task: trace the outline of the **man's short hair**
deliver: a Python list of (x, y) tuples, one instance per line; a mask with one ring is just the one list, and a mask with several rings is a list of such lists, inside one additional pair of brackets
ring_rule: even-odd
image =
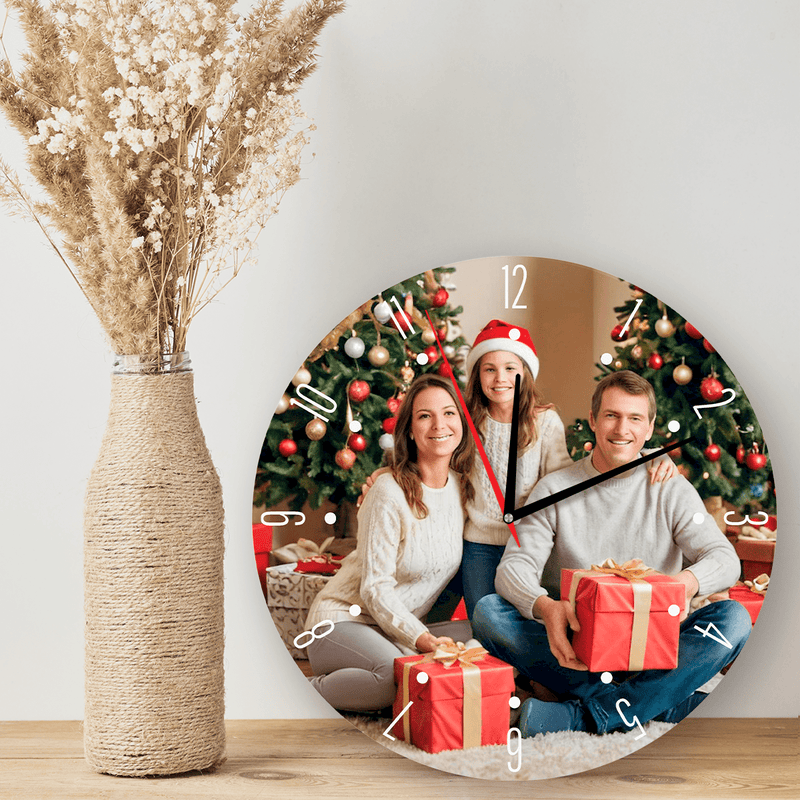
[(653, 421), (656, 415), (657, 407), (655, 393), (651, 383), (633, 371), (627, 370), (621, 370), (607, 375), (600, 380), (592, 397), (591, 409), (593, 417), (597, 421), (600, 411), (602, 396), (606, 389), (617, 387), (632, 395), (645, 395), (648, 402), (649, 422)]

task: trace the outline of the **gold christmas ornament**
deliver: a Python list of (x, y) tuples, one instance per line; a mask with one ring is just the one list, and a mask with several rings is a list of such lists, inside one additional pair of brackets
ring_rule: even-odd
[(421, 337), (424, 343), (428, 345), (433, 345), (436, 340), (436, 336), (434, 332), (431, 328), (426, 328), (422, 333)]
[(288, 395), (284, 393), (280, 399), (276, 408), (275, 413), (278, 414), (282, 414), (286, 412), (289, 407), (290, 399)]
[(305, 432), (308, 438), (313, 441), (317, 441), (323, 438), (327, 431), (327, 426), (323, 421), (317, 418), (314, 418), (308, 422), (305, 427)]
[(673, 378), (678, 385), (686, 385), (692, 380), (693, 374), (691, 368), (684, 364), (686, 360), (682, 359), (682, 363), (673, 369)]
[(389, 351), (381, 345), (374, 345), (369, 351), (367, 355), (368, 360), (372, 366), (380, 367), (388, 363), (390, 356)]
[(665, 312), (661, 319), (657, 320), (654, 327), (658, 336), (662, 338), (666, 338), (674, 334), (676, 328), (668, 318)]

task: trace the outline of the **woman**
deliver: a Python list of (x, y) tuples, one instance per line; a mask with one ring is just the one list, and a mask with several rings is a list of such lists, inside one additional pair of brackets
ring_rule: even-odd
[[(464, 628), (463, 623), (444, 623), (431, 630), (421, 621), (461, 564), (465, 504), (474, 497), (469, 477), (474, 463), (474, 445), (466, 429), (466, 421), (449, 379), (431, 373), (419, 376), (409, 388), (397, 418), (392, 470), (378, 477), (358, 513), (358, 548), (346, 558), (340, 570), (313, 601), (306, 623), (307, 631), (329, 619), (331, 626), (320, 626), (307, 650), (313, 673), (312, 684), (334, 708), (347, 711), (378, 710), (390, 705), (394, 697), (393, 660), (399, 656), (434, 651), (438, 645), (454, 641), (447, 634)], [(351, 608), (360, 607), (355, 617)]]

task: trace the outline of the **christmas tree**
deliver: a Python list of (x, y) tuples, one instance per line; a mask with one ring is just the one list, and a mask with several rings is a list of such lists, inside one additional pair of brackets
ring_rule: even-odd
[[(629, 369), (649, 380), (655, 388), (658, 409), (653, 436), (647, 446), (659, 447), (690, 436), (692, 441), (671, 452), (680, 472), (691, 481), (703, 499), (719, 497), (743, 513), (762, 511), (769, 513), (775, 510), (774, 481), (761, 429), (751, 405), (735, 376), (714, 348), (693, 325), (654, 297), (631, 285), (632, 298), (614, 310), (620, 323), (610, 332), (616, 354), (597, 364), (597, 380), (614, 370)], [(577, 460), (592, 449), (594, 440), (588, 421), (579, 419), (568, 428), (567, 441), (572, 457)]]
[(466, 344), (456, 318), (463, 308), (449, 305), (453, 268), (437, 268), (399, 283), (356, 309), (320, 342), (288, 386), (272, 420), (262, 447), (253, 504), (273, 507), (284, 501), (296, 511), (307, 501), (314, 510), (327, 500), (337, 503), (357, 500), (366, 477), (386, 461), (386, 454), (391, 452), (395, 419), (405, 393), (415, 376), (424, 372), (445, 370), (436, 343), (437, 336), (457, 376), (463, 380), (463, 359), (457, 351)]

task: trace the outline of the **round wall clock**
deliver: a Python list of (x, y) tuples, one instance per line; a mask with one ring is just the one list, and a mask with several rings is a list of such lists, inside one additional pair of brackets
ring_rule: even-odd
[(489, 779), (528, 780), (578, 773), (615, 760), (651, 742), (691, 713), (733, 666), (765, 601), (776, 541), (775, 487), (766, 442), (745, 391), (697, 319), (689, 321), (643, 288), (577, 264), (529, 257), (485, 258), (429, 269), (368, 298), (354, 297), (355, 311), (331, 328), (288, 382), (265, 437), (255, 484), (254, 542), (267, 606), (289, 652), (323, 699), (366, 734), (407, 757), (453, 773)]

